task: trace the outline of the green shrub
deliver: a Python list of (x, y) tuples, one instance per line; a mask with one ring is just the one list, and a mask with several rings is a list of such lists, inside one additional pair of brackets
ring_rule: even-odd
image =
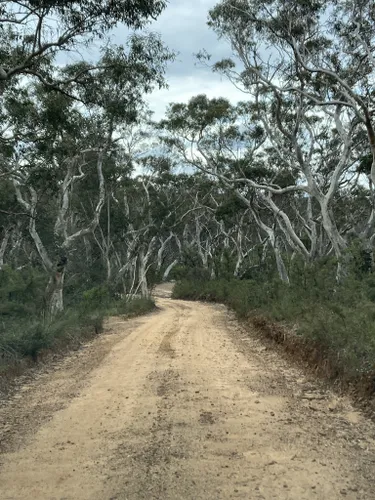
[(28, 267), (23, 268), (20, 270), (15, 270), (8, 266), (4, 266), (0, 271), (0, 315), (11, 316), (16, 314), (18, 316), (24, 316), (41, 312), (44, 306), (44, 293), (48, 278), (47, 274), (38, 270)]
[(135, 298), (128, 301), (118, 301), (115, 307), (115, 313), (122, 315), (131, 316), (136, 316), (140, 315), (145, 314), (151, 311), (155, 308), (155, 302), (150, 298)]
[(83, 299), (81, 303), (81, 306), (84, 311), (101, 310), (105, 310), (109, 308), (111, 301), (111, 299), (108, 288), (105, 286), (98, 286), (83, 292)]
[(68, 301), (68, 307), (51, 321), (43, 310), (44, 292), (48, 277), (44, 274), (28, 269), (17, 271), (5, 266), (0, 272), (0, 358), (3, 366), (26, 357), (36, 360), (41, 351), (49, 349), (61, 349), (68, 345), (76, 345), (102, 331), (104, 316), (112, 314), (122, 314), (128, 316), (134, 316), (147, 313), (156, 306), (151, 299), (136, 299), (128, 301), (115, 300), (107, 286), (98, 286), (85, 290), (80, 289), (73, 300)]

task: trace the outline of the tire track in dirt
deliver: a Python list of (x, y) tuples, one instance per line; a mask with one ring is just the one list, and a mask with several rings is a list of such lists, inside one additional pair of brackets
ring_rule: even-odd
[[(113, 335), (96, 340), (76, 358), (68, 360), (18, 394), (19, 398), (0, 410), (0, 418), (13, 417), (6, 423), (17, 435), (11, 433), (1, 456), (0, 495), (1, 499), (130, 500), (152, 499), (168, 500), (273, 499), (290, 500), (347, 498), (353, 500), (375, 499), (373, 476), (375, 468), (375, 426), (351, 406), (350, 401), (337, 396), (269, 350), (256, 338), (243, 331), (225, 307), (171, 300), (158, 298), (159, 312), (135, 321), (112, 320)], [(41, 393), (44, 399), (43, 419), (38, 417)], [(33, 416), (27, 423), (24, 415)]]

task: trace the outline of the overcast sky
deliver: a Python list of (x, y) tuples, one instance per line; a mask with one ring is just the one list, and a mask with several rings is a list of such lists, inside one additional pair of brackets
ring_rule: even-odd
[[(170, 0), (169, 5), (157, 21), (153, 23), (149, 29), (160, 33), (167, 46), (179, 53), (175, 62), (170, 65), (167, 75), (169, 90), (155, 91), (149, 98), (150, 107), (155, 113), (154, 118), (159, 119), (163, 117), (166, 106), (171, 102), (184, 102), (196, 94), (204, 93), (211, 97), (223, 96), (234, 102), (243, 99), (244, 95), (237, 90), (225, 79), (204, 68), (196, 66), (194, 54), (205, 48), (213, 56), (212, 60), (215, 61), (231, 55), (230, 47), (224, 42), (217, 40), (216, 35), (206, 26), (208, 12), (217, 2), (217, 0)], [(116, 37), (121, 36), (118, 31)]]

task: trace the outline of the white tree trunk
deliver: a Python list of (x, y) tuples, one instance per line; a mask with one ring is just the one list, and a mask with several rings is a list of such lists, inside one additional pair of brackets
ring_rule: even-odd
[(322, 203), (321, 205), (322, 223), (325, 231), (328, 237), (332, 244), (335, 254), (337, 258), (341, 258), (342, 252), (347, 246), (345, 241), (339, 233), (337, 228), (329, 213), (328, 207), (326, 203)]
[(158, 251), (157, 258), (157, 271), (159, 272), (161, 269), (163, 262), (163, 257), (166, 247), (169, 242), (174, 236), (175, 235), (171, 232), (170, 234), (164, 241), (160, 238), (161, 245)]
[(276, 242), (276, 244), (273, 248), (275, 256), (278, 272), (280, 278), (284, 283), (289, 284), (289, 277), (283, 260), (279, 249)]
[(49, 296), (48, 312), (51, 319), (64, 310), (63, 293), (64, 282), (65, 272), (65, 266), (61, 271), (57, 270), (54, 275), (50, 278), (49, 283), (47, 287), (47, 293)]
[(107, 252), (106, 253), (105, 259), (107, 274), (107, 282), (110, 282), (112, 275), (112, 270), (110, 258)]
[(238, 251), (237, 255), (237, 259), (235, 269), (233, 273), (234, 277), (239, 277), (240, 273), (240, 269), (243, 262), (243, 257), (240, 251)]
[(257, 215), (254, 210), (251, 210), (253, 216), (255, 220), (259, 226), (268, 236), (269, 241), (274, 252), (278, 273), (280, 278), (284, 283), (288, 284), (290, 283), (288, 273), (281, 254), (275, 232), (272, 228), (266, 225)]
[(11, 230), (6, 230), (2, 241), (0, 247), (0, 268), (1, 270), (4, 265), (4, 258), (5, 254), (8, 244), (11, 232), (9, 231)]
[(57, 315), (58, 313), (62, 312), (64, 308), (63, 299), (63, 289), (61, 288), (57, 288), (59, 289), (54, 290), (50, 301), (50, 316), (53, 317)]
[(138, 269), (139, 284), (142, 297), (148, 297), (149, 295), (148, 285), (147, 280), (146, 265), (147, 265), (145, 256), (144, 249), (142, 246), (139, 253), (139, 271)]
[[(97, 150), (89, 150), (98, 152), (97, 163), (97, 172), (99, 183), (98, 189), (99, 193), (98, 199), (91, 222), (85, 227), (71, 234), (68, 233), (69, 224), (71, 221), (71, 214), (69, 211), (72, 192), (71, 187), (75, 180), (85, 177), (79, 165), (79, 175), (73, 176), (73, 163), (69, 164), (64, 180), (61, 186), (60, 198), (57, 216), (54, 229), (55, 237), (61, 238), (62, 242), (60, 248), (65, 250), (69, 248), (75, 240), (82, 238), (89, 234), (92, 234), (99, 223), (100, 216), (105, 200), (105, 182), (103, 174), (103, 165), (105, 154), (109, 144), (105, 148), (101, 148)], [(63, 289), (66, 259), (58, 264), (56, 271), (45, 247), (36, 228), (36, 221), (38, 198), (36, 190), (31, 186), (28, 187), (30, 198), (30, 202), (25, 199), (21, 192), (19, 179), (13, 179), (13, 183), (18, 202), (26, 209), (31, 216), (29, 224), (29, 231), (42, 261), (44, 267), (53, 277), (47, 287), (48, 307), (48, 311), (52, 317), (57, 313), (63, 310)]]
[(178, 264), (178, 259), (175, 259), (166, 269), (163, 275), (162, 281), (167, 281), (170, 273), (173, 268)]

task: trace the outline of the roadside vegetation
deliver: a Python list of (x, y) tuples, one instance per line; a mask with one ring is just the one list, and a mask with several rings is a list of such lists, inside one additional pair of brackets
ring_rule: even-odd
[(47, 352), (63, 350), (69, 347), (77, 347), (83, 342), (102, 332), (105, 317), (111, 315), (129, 317), (147, 313), (156, 306), (151, 298), (134, 298), (124, 299), (113, 295), (105, 285), (95, 287), (71, 297), (67, 296), (67, 306), (63, 311), (51, 317), (48, 313), (45, 306), (44, 287), (46, 275), (31, 268), (25, 268), (19, 271), (15, 271), (8, 267), (4, 267), (0, 272), (0, 298), (1, 304), (0, 315), (1, 319), (0, 328), (0, 374), (26, 358), (37, 362), (40, 355)]
[(301, 261), (293, 264), (290, 284), (283, 283), (279, 278), (276, 271), (265, 270), (259, 274), (254, 273), (253, 279), (235, 279), (229, 276), (212, 280), (205, 278), (204, 269), (199, 272), (185, 269), (186, 277), (177, 282), (173, 292), (173, 297), (182, 299), (224, 303), (236, 312), (241, 321), (249, 321), (263, 333), (279, 343), (284, 343), (289, 350), (294, 351), (319, 368), (325, 376), (346, 383), (363, 384), (362, 390), (368, 393), (375, 392), (374, 378), (375, 374), (375, 274), (367, 272), (357, 272), (359, 263), (352, 258), (352, 270), (341, 283), (337, 283), (335, 276), (337, 262), (331, 259), (308, 266)]

